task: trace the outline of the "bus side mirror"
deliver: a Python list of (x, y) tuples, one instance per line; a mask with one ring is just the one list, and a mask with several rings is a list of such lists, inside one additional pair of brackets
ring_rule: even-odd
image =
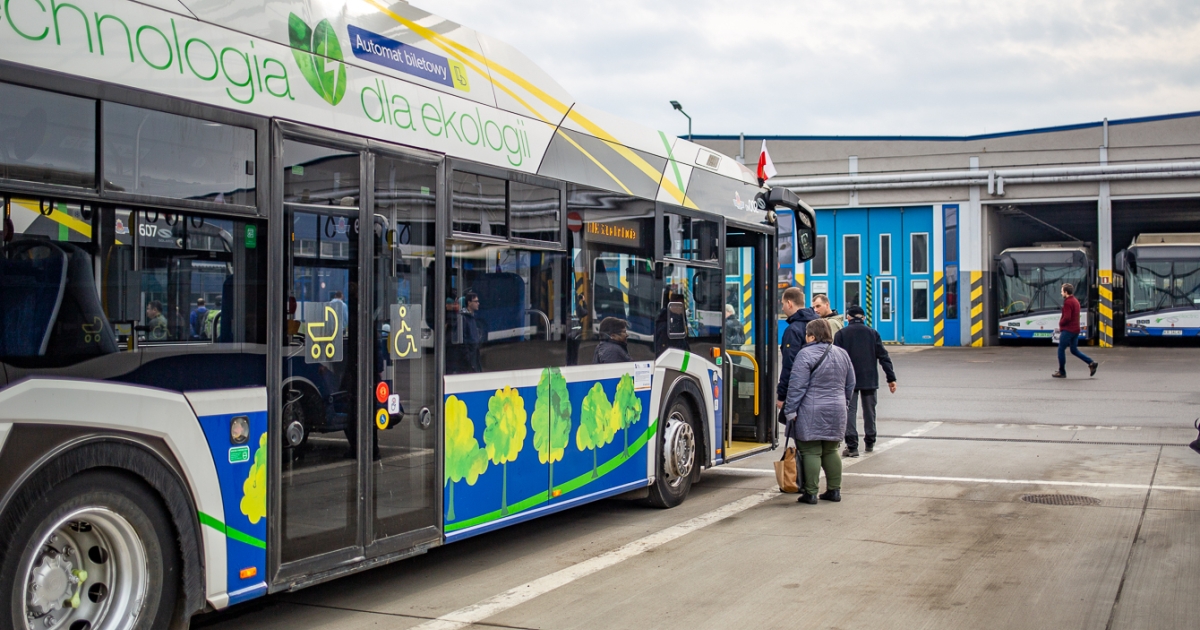
[(667, 307), (668, 313), (667, 321), (668, 335), (668, 339), (686, 339), (687, 335), (687, 330), (685, 312), (685, 305), (681, 302), (670, 302)]
[(998, 262), (1000, 271), (1003, 276), (1014, 277), (1017, 275), (1016, 262), (1010, 256), (1006, 256), (999, 258)]
[(796, 253), (798, 262), (805, 262), (815, 258), (815, 231), (811, 228), (801, 226), (797, 224), (797, 249)]
[(1128, 254), (1127, 250), (1121, 250), (1114, 255), (1113, 270), (1119, 274), (1125, 274), (1127, 269), (1127, 262)]

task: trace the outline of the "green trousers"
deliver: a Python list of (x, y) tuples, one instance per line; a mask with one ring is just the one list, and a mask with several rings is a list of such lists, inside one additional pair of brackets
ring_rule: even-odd
[(819, 494), (819, 480), (821, 469), (825, 470), (827, 490), (840, 490), (842, 479), (842, 464), (839, 452), (840, 441), (803, 441), (798, 443), (797, 454), (798, 464), (797, 468), (802, 471), (803, 478), (802, 493), (814, 495)]

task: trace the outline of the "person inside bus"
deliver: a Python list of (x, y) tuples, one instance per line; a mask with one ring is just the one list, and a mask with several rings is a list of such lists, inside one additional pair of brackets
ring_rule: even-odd
[(731, 304), (726, 304), (725, 311), (724, 329), (726, 346), (730, 348), (743, 345), (746, 341), (746, 337), (741, 322), (737, 316), (735, 307)]
[(597, 364), (620, 363), (633, 361), (628, 352), (627, 340), (628, 336), (628, 327), (626, 321), (615, 317), (606, 317), (599, 324), (599, 344), (595, 347), (593, 363)]
[(156, 300), (151, 300), (146, 307), (146, 321), (147, 339), (150, 341), (164, 341), (168, 339), (169, 334), (167, 321), (162, 312), (162, 305), (160, 301)]
[(687, 338), (679, 339), (670, 339), (669, 334), (669, 303), (682, 303), (685, 299), (682, 294), (673, 291), (668, 294), (668, 304), (665, 304), (656, 319), (654, 338), (656, 356), (661, 354), (671, 347), (689, 352), (690, 348)]
[[(482, 324), (476, 315), (480, 308), (480, 298), (474, 291), (468, 290), (463, 297), (463, 309), (448, 314), (451, 330), (449, 350), (447, 354), (447, 374), (453, 374), (482, 372), (480, 349), (484, 336)], [(461, 331), (461, 338), (457, 337)]]

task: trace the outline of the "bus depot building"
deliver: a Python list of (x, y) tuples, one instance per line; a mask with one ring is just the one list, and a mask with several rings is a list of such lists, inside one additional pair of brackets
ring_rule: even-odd
[[(1051, 341), (1061, 305), (1060, 284), (1071, 281), (1083, 306), (1081, 317), (1087, 339), (1104, 347), (1140, 336), (1191, 337), (1200, 333), (1200, 113), (1196, 112), (963, 137), (764, 136), (779, 175), (768, 183), (789, 188), (818, 211), (817, 256), (789, 270), (782, 257), (780, 281), (804, 287), (809, 298), (825, 293), (839, 313), (858, 303), (887, 342), (944, 346), (992, 345), (1009, 340)], [(698, 136), (696, 141), (727, 154), (742, 156), (760, 146), (763, 136)]]

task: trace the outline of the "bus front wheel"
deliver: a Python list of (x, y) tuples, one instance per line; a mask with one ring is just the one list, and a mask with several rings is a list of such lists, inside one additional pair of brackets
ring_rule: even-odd
[(696, 467), (696, 447), (697, 443), (693, 420), (694, 414), (688, 401), (682, 397), (675, 397), (670, 405), (665, 423), (659, 432), (655, 483), (650, 487), (649, 500), (654, 507), (669, 508), (681, 504), (686, 498), (692, 484), (694, 467)]
[(114, 472), (86, 472), (63, 482), (42, 498), (34, 498), (17, 518), (8, 551), (0, 561), (0, 623), (7, 627), (32, 630), (146, 630), (167, 627), (175, 610), (180, 578), (178, 555), (169, 516), (156, 495), (140, 483)]

